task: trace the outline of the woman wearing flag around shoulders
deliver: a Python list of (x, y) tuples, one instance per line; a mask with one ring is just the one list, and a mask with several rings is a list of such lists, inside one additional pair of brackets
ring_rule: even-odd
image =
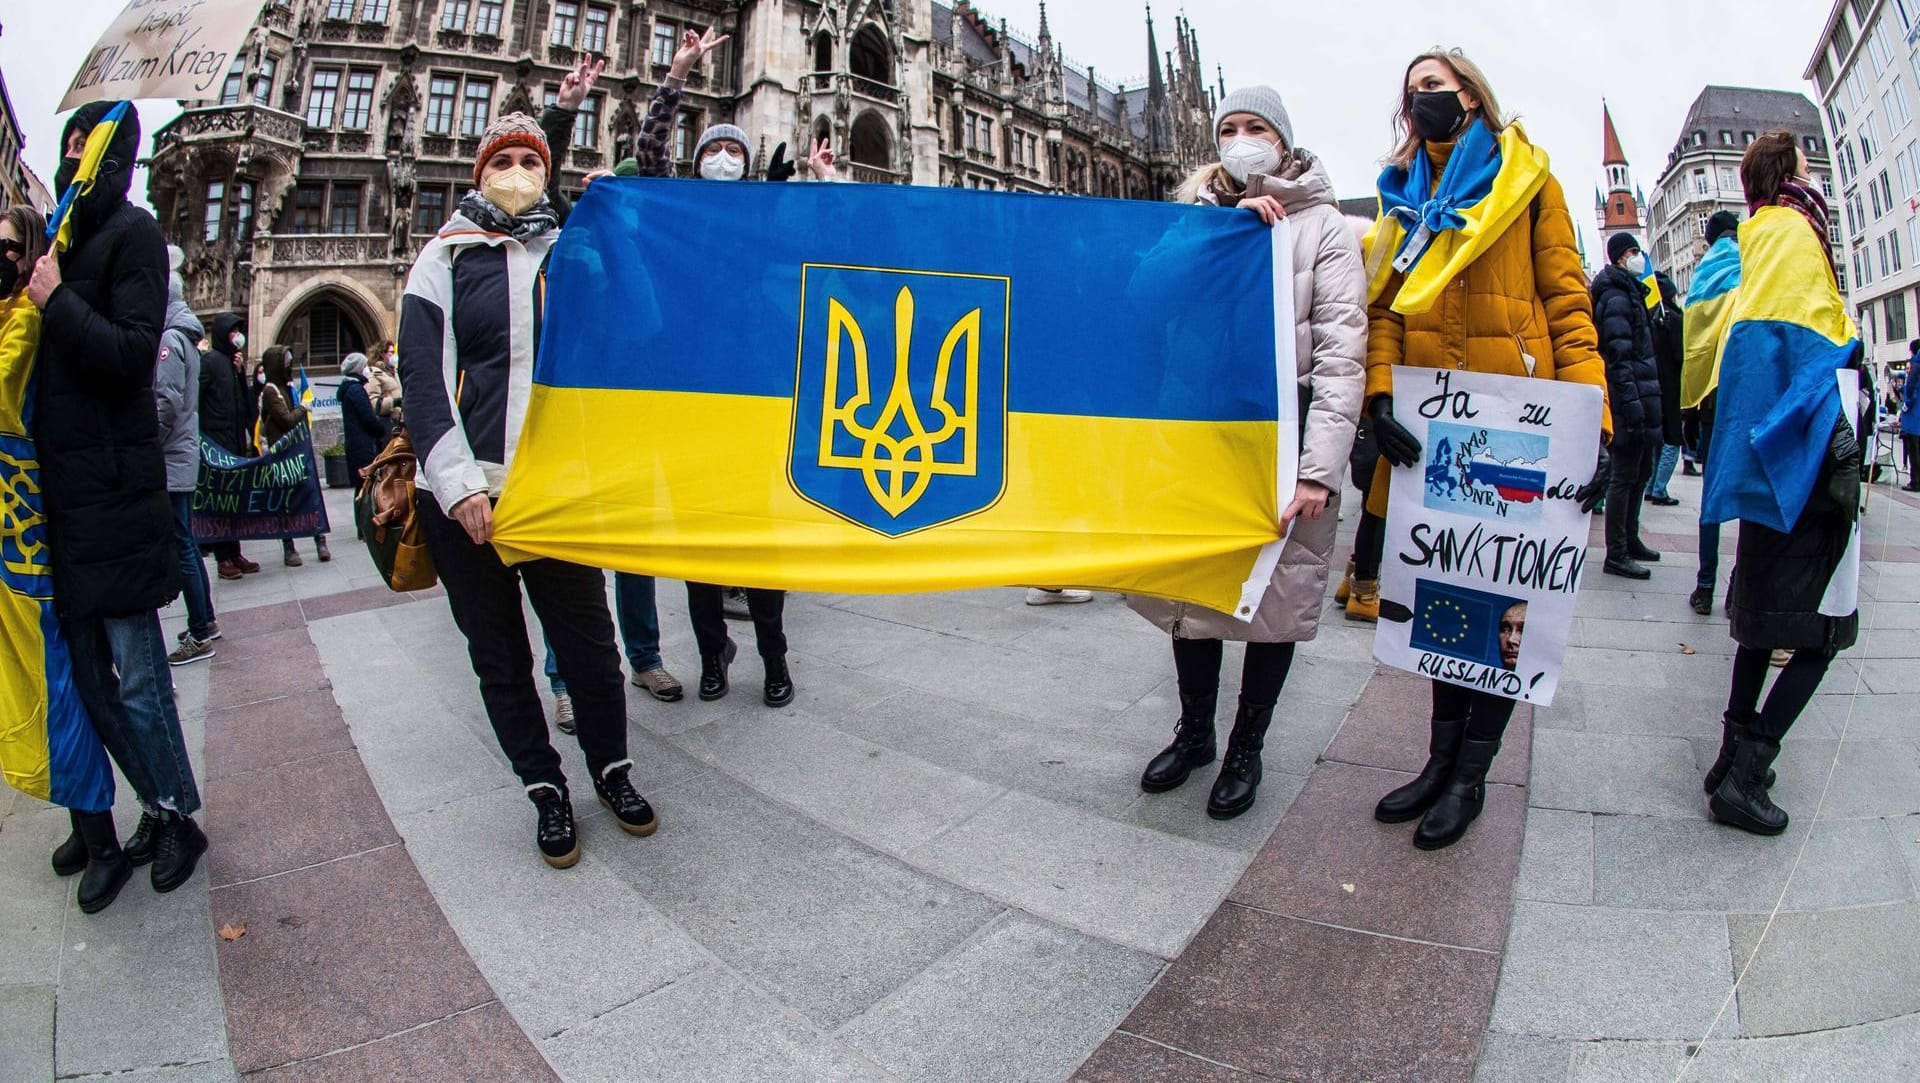
[(1221, 768), (1208, 799), (1208, 815), (1230, 820), (1252, 807), (1261, 778), (1264, 738), (1298, 643), (1316, 636), (1337, 525), (1340, 484), (1354, 436), (1361, 398), (1366, 329), (1363, 267), (1356, 238), (1340, 213), (1326, 169), (1312, 153), (1295, 146), (1290, 118), (1277, 91), (1254, 86), (1227, 95), (1215, 111), (1214, 126), (1222, 160), (1199, 169), (1180, 190), (1178, 201), (1245, 209), (1271, 227), (1284, 219), (1290, 228), (1295, 306), (1295, 372), (1302, 403), (1300, 463), (1294, 496), (1282, 513), (1282, 526), (1291, 528), (1282, 555), (1252, 622), (1196, 606), (1137, 596), (1128, 600), (1134, 609), (1171, 634), (1181, 705), (1173, 742), (1146, 766), (1141, 787), (1150, 793), (1170, 791), (1216, 757), (1216, 710), (1224, 639), (1244, 640), (1246, 649), (1238, 706)]
[[(1368, 239), (1369, 341), (1367, 351), (1367, 408), (1383, 458), (1369, 500), (1376, 514), (1386, 515), (1389, 465), (1416, 465), (1423, 451), (1416, 437), (1394, 419), (1393, 366), (1443, 368), (1589, 384), (1605, 393), (1606, 379), (1571, 217), (1545, 152), (1530, 143), (1518, 125), (1504, 120), (1485, 74), (1459, 50), (1435, 50), (1414, 57), (1405, 72), (1396, 124), (1400, 140), (1378, 181), (1381, 215)], [(1434, 681), (1429, 760), (1417, 778), (1382, 798), (1375, 819), (1392, 824), (1421, 818), (1413, 840), (1422, 849), (1441, 849), (1462, 837), (1484, 804), (1484, 782), (1514, 708), (1514, 700)], [(1597, 505), (1605, 489), (1611, 465), (1603, 443), (1612, 433), (1606, 412), (1595, 477), (1575, 495), (1586, 511)]]
[(544, 289), (544, 262), (560, 227), (545, 191), (553, 165), (548, 143), (531, 116), (503, 115), (486, 129), (472, 174), (473, 186), (412, 266), (403, 298), (399, 331), (399, 365), (409, 424), (425, 488), (416, 505), (428, 547), (480, 683), (481, 698), (498, 740), (537, 811), (536, 843), (544, 861), (556, 868), (571, 867), (580, 853), (568, 786), (559, 755), (550, 744), (522, 611), (522, 589), (538, 617), (575, 705), (577, 735), (597, 796), (629, 835), (651, 835), (658, 817), (632, 784), (622, 675), (602, 571), (548, 558), (507, 566), (490, 543), (493, 510), (526, 417)]
[[(1817, 690), (1834, 657), (1856, 641), (1860, 617), (1847, 591), (1833, 589), (1858, 517), (1864, 465), (1875, 407), (1857, 330), (1849, 318), (1832, 262), (1827, 209), (1791, 133), (1776, 130), (1753, 141), (1742, 159), (1741, 176), (1751, 218), (1738, 231), (1740, 270), (1721, 344), (1718, 397), (1701, 514), (1703, 523), (1740, 522), (1729, 609), (1736, 648), (1721, 749), (1703, 782), (1715, 820), (1758, 834), (1780, 835), (1790, 820), (1768, 794), (1781, 741)], [(1837, 380), (1844, 369), (1859, 372), (1861, 414), (1847, 416)], [(1761, 703), (1773, 650), (1793, 652)]]
[[(292, 387), (294, 372), (290, 349), (276, 344), (264, 351), (261, 368), (266, 380), (259, 400), (260, 434), (263, 454), (284, 435), (298, 426), (309, 414), (307, 406), (299, 401)], [(294, 539), (286, 537), (283, 541), (283, 563), (288, 567), (300, 567), (304, 562), (297, 552)], [(317, 557), (322, 563), (332, 560), (326, 535), (314, 535)], [(314, 468), (309, 462), (309, 472)]]

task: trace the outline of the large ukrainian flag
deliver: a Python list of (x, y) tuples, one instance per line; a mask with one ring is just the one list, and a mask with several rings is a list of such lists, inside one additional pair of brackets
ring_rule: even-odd
[(1277, 557), (1279, 492), (1291, 493), (1297, 461), (1290, 239), (1246, 213), (1149, 203), (846, 184), (753, 184), (616, 178), (596, 182), (576, 209), (552, 255), (541, 348), (527, 418), (495, 518), (495, 542), (510, 559), (538, 556), (699, 581), (826, 592), (914, 592), (1018, 584), (1083, 587), (1164, 596), (1250, 617)]
[(31, 796), (82, 811), (101, 812), (112, 807), (113, 781), (107, 757), (72, 683), (71, 662), (53, 608), (45, 520), (40, 495), (37, 453), (30, 432), (32, 371), (40, 324), (39, 313), (23, 292), (10, 300), (0, 299), (0, 773), (9, 785)]

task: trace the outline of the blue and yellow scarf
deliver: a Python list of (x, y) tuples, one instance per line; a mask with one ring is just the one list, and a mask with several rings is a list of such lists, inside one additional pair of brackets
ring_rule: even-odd
[(1391, 308), (1407, 315), (1427, 312), (1447, 284), (1484, 252), (1527, 208), (1549, 178), (1548, 155), (1528, 141), (1518, 124), (1509, 124), (1496, 138), (1477, 117), (1458, 138), (1436, 187), (1430, 157), (1423, 149), (1407, 167), (1388, 167), (1378, 178), (1380, 212), (1365, 241), (1369, 268), (1369, 301), (1378, 300), (1396, 271), (1405, 275)]

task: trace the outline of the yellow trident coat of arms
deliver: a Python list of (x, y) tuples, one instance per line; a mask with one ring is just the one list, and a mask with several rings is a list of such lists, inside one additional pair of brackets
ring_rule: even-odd
[[(807, 500), (847, 520), (889, 536), (905, 535), (979, 512), (997, 502), (1005, 485), (1006, 397), (1011, 280), (1001, 277), (817, 265), (803, 267), (800, 339), (790, 471), (793, 488)], [(892, 366), (875, 379), (872, 350), (890, 344)]]

